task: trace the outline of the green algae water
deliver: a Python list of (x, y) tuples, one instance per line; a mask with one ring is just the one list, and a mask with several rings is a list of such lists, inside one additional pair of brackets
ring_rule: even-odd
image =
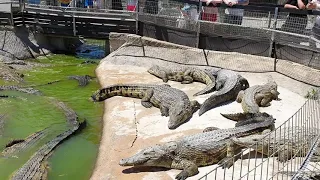
[(13, 97), (14, 98), (1, 98), (0, 103), (1, 107), (0, 114), (4, 114), (4, 124), (2, 132), (0, 128), (0, 149), (1, 151), (9, 140), (16, 139), (24, 139), (31, 134), (49, 127), (51, 132), (37, 144), (20, 153), (16, 156), (8, 158), (0, 157), (0, 179), (9, 179), (16, 169), (21, 167), (39, 147), (56, 135), (66, 130), (66, 118), (62, 110), (54, 106), (48, 97), (52, 97), (59, 101), (63, 102), (77, 113), (81, 120), (87, 120), (87, 126), (78, 133), (72, 136), (55, 148), (52, 154), (48, 160), (49, 163), (48, 178), (53, 180), (58, 179), (67, 180), (74, 179), (81, 180), (89, 179), (94, 167), (95, 161), (97, 156), (102, 124), (101, 122), (103, 110), (102, 103), (94, 103), (89, 100), (90, 95), (99, 88), (96, 78), (90, 81), (88, 85), (81, 88), (76, 80), (69, 80), (67, 77), (71, 75), (86, 75), (95, 76), (94, 71), (97, 65), (95, 64), (80, 64), (87, 59), (82, 59), (71, 56), (61, 55), (55, 55), (36, 59), (38, 62), (49, 65), (48, 67), (37, 67), (27, 71), (22, 72), (25, 76), (26, 85), (31, 85), (44, 84), (53, 81), (60, 80), (59, 82), (42, 86), (34, 87), (42, 92), (43, 96), (30, 95), (18, 92), (0, 92)]

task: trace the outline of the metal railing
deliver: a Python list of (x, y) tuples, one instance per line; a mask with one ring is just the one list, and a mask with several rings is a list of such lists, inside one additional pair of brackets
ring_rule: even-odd
[[(309, 99), (305, 103), (294, 115), (273, 131), (265, 135), (261, 135), (262, 139), (251, 139), (246, 137), (247, 142), (251, 141), (253, 144), (243, 149), (232, 158), (229, 159), (234, 165), (228, 169), (223, 169), (224, 164), (222, 164), (199, 179), (217, 180), (216, 179), (267, 179), (295, 179), (299, 177), (301, 178), (312, 179), (313, 176), (320, 175), (320, 162), (309, 162), (312, 161), (319, 160), (318, 146), (320, 138), (320, 101)], [(279, 158), (283, 160), (281, 163), (277, 158)], [(259, 153), (253, 150), (259, 149)], [(262, 153), (265, 156), (261, 156)]]
[[(273, 57), (275, 65), (272, 70), (276, 71), (277, 59), (289, 54), (287, 47), (296, 48), (302, 51), (306, 50), (303, 55), (307, 56), (306, 52), (312, 52), (307, 61), (300, 57), (296, 57), (297, 60), (291, 60), (316, 68), (320, 67), (320, 56), (317, 44), (319, 40), (312, 34), (314, 25), (314, 17), (319, 14), (311, 12), (285, 10), (278, 6), (263, 7), (255, 6), (234, 7), (242, 10), (238, 11), (243, 18), (236, 18), (227, 15), (226, 6), (208, 7), (199, 1), (166, 0), (160, 1), (138, 0), (134, 2), (130, 1), (108, 1), (102, 5), (94, 8), (87, 8), (73, 0), (71, 5), (61, 7), (54, 1), (41, 1), (37, 4), (19, 1), (22, 10), (40, 9), (60, 12), (71, 13), (73, 18), (81, 13), (88, 14), (92, 12), (100, 16), (109, 16), (108, 12), (115, 12), (121, 14), (128, 14), (136, 20), (137, 32), (141, 35), (147, 34), (150, 30), (156, 34), (164, 28), (171, 30), (171, 33), (178, 37), (175, 42), (184, 44), (183, 39), (188, 39), (189, 46), (203, 48), (203, 61), (194, 64), (208, 66), (219, 66), (217, 61), (208, 61), (209, 51), (204, 49), (210, 49), (222, 51), (233, 51), (250, 54)], [(300, 177), (309, 177), (320, 172), (318, 162), (310, 162), (319, 155), (316, 150), (319, 143), (320, 127), (320, 101), (310, 99), (288, 120), (276, 129), (248, 147), (242, 147), (239, 153), (229, 160), (235, 163), (230, 169), (223, 169), (219, 166), (205, 175), (202, 179), (288, 179)], [(233, 39), (218, 41), (221, 46), (217, 48), (210, 38), (217, 38), (221, 37)], [(289, 12), (308, 15), (307, 20), (304, 16), (287, 19)], [(257, 43), (249, 47), (250, 42), (266, 43), (265, 48), (261, 48), (261, 52), (257, 52)], [(262, 146), (267, 148), (259, 151), (267, 156), (259, 156), (259, 153), (250, 151)], [(284, 163), (275, 159), (279, 156), (292, 158)], [(234, 39), (240, 39), (242, 44), (246, 40), (245, 45), (233, 45)], [(269, 71), (268, 67), (258, 67), (264, 72)], [(143, 51), (143, 56), (153, 56), (147, 52)], [(148, 30), (148, 25), (156, 26), (156, 28)], [(151, 48), (142, 44), (142, 49)], [(185, 64), (189, 63), (193, 60), (188, 58)], [(11, 4), (17, 4), (17, 1), (10, 1)], [(300, 44), (307, 41), (310, 45)], [(164, 60), (167, 54), (161, 54)], [(181, 55), (186, 54), (182, 49)], [(170, 41), (169, 35), (166, 40)]]

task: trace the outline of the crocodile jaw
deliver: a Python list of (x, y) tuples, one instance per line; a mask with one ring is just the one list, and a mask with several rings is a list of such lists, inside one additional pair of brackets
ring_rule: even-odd
[(157, 145), (150, 147), (146, 148), (134, 155), (128, 158), (122, 159), (120, 160), (119, 165), (122, 166), (151, 166), (166, 167), (170, 167), (172, 163), (172, 159), (170, 155), (166, 146), (162, 145)]
[(168, 128), (170, 129), (174, 129), (186, 122), (192, 117), (194, 112), (198, 110), (200, 108), (200, 104), (196, 101), (191, 101), (189, 106), (186, 107), (182, 105), (182, 106), (177, 105), (177, 106), (174, 107), (174, 109), (170, 109), (169, 115), (170, 113), (170, 118), (168, 122)]

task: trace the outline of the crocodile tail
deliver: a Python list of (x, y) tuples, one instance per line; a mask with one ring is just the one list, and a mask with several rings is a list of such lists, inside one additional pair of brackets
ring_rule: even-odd
[(116, 96), (132, 97), (137, 98), (142, 98), (143, 96), (143, 92), (149, 88), (151, 87), (149, 87), (130, 85), (113, 85), (99, 90), (94, 93), (91, 97), (93, 101), (102, 101), (111, 97)]
[(204, 101), (204, 102), (201, 106), (199, 112), (199, 116), (200, 116), (211, 109), (223, 104), (227, 102), (235, 99), (234, 95), (232, 95), (232, 92), (228, 92), (230, 93), (219, 94), (221, 95), (215, 94), (213, 95)]
[(242, 113), (226, 114), (220, 113), (222, 116), (228, 119), (235, 121), (242, 121), (248, 119), (249, 115), (248, 117), (248, 114)]
[(215, 83), (207, 85), (204, 89), (194, 94), (193, 96), (196, 96), (205, 94), (213, 92), (215, 89)]

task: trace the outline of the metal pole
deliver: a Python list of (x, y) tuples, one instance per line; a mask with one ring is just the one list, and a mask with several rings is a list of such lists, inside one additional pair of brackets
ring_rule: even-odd
[[(274, 44), (275, 33), (274, 30), (271, 34), (270, 44), (269, 51), (269, 57), (271, 57), (272, 53), (273, 44)], [(274, 20), (273, 29), (276, 30), (277, 21), (278, 11), (278, 7), (275, 8)], [(271, 15), (270, 18), (271, 20)]]
[(136, 34), (139, 35), (139, 0), (137, 0), (136, 5), (135, 14), (136, 12), (136, 19), (135, 17), (136, 21)]
[(73, 12), (72, 16), (73, 20), (73, 35), (76, 36), (76, 26), (75, 15)]
[(10, 7), (11, 11), (10, 9), (11, 13), (11, 18), (10, 16), (11, 20), (11, 25), (14, 26), (13, 15), (13, 11), (12, 13), (13, 9), (12, 6), (12, 2), (10, 3)]
[(199, 16), (197, 20), (195, 20), (197, 25), (197, 28), (196, 41), (195, 47), (198, 48), (199, 48), (200, 37), (201, 25), (199, 21), (200, 18), (201, 20), (201, 12), (202, 6), (202, 2), (199, 0), (199, 9), (198, 7)]

